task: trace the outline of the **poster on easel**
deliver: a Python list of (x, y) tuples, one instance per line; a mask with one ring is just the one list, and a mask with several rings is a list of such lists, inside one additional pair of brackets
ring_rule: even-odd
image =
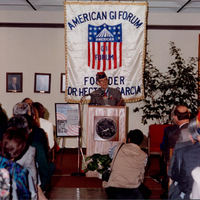
[(79, 104), (63, 103), (57, 103), (55, 104), (56, 124), (56, 136), (59, 137), (63, 137), (68, 136), (72, 137), (75, 136), (75, 137), (79, 136), (80, 132), (80, 111)]

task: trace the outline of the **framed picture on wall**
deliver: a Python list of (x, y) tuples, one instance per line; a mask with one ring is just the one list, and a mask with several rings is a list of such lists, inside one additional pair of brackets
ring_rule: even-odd
[(75, 136), (79, 136), (80, 128), (80, 113), (79, 104), (61, 103), (56, 103), (55, 106), (55, 110), (56, 128), (56, 133), (57, 137), (61, 137), (68, 136), (72, 137)]
[(22, 92), (23, 75), (23, 73), (18, 73), (8, 72), (10, 73), (6, 73), (6, 92), (12, 92), (16, 93), (18, 92)]
[(51, 79), (51, 74), (49, 73), (35, 73), (34, 89), (34, 92), (39, 93), (50, 93)]
[(66, 81), (66, 74), (65, 73), (61, 73), (61, 78), (60, 91), (61, 93), (65, 93)]

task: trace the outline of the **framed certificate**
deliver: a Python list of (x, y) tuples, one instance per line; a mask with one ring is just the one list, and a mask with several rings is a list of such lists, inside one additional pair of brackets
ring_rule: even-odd
[(51, 74), (47, 73), (35, 73), (34, 91), (36, 93), (50, 93), (51, 78)]

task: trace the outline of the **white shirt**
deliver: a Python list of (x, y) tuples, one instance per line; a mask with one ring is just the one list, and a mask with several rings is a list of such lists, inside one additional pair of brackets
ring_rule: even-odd
[(48, 137), (48, 140), (50, 149), (52, 149), (54, 146), (55, 141), (54, 143), (54, 137), (53, 124), (49, 121), (45, 119), (41, 118), (40, 119), (40, 126), (46, 133)]

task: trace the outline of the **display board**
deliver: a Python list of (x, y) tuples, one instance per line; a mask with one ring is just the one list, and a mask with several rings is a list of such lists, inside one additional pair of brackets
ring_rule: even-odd
[(56, 126), (56, 133), (57, 137), (74, 136), (79, 136), (80, 132), (80, 108), (79, 104), (58, 103), (57, 103), (55, 104)]

